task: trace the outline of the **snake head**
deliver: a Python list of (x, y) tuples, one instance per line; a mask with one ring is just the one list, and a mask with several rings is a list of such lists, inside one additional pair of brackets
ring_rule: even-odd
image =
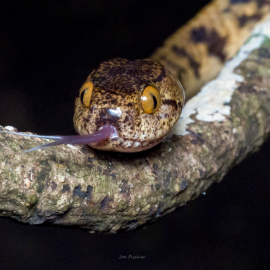
[(181, 113), (184, 101), (184, 92), (182, 87), (178, 80), (167, 70), (160, 64), (148, 59), (130, 61), (126, 59), (118, 58), (101, 63), (99, 67), (90, 74), (81, 88), (79, 94), (75, 102), (74, 125), (77, 132), (81, 135), (91, 134), (100, 130), (104, 126), (111, 126), (116, 130), (106, 139), (100, 142), (88, 143), (91, 147), (102, 150), (124, 152), (137, 152), (151, 148), (163, 140), (168, 134), (179, 118)]

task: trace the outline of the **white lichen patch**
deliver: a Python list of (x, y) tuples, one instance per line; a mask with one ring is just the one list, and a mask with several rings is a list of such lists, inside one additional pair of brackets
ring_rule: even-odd
[(72, 202), (68, 196), (64, 195), (63, 195), (57, 200), (56, 204), (56, 208), (57, 206), (58, 211), (62, 212), (63, 211), (69, 207), (70, 203), (72, 203)]
[(11, 126), (5, 126), (4, 129), (5, 129), (12, 132), (13, 130), (14, 132), (15, 128)]
[(255, 28), (251, 36), (241, 48), (236, 56), (230, 61), (228, 61), (218, 77), (214, 80), (205, 85), (197, 95), (187, 102), (183, 109), (181, 117), (174, 127), (170, 135), (183, 135), (188, 134), (187, 128), (189, 124), (194, 122), (191, 118), (192, 114), (199, 120), (208, 122), (219, 121), (224, 121), (226, 116), (230, 116), (231, 108), (228, 104), (231, 100), (233, 94), (239, 83), (244, 81), (244, 79), (241, 75), (234, 73), (235, 68), (239, 66), (250, 54), (253, 50), (258, 49), (265, 40), (265, 38), (270, 38), (270, 16), (267, 22), (259, 25)]
[(24, 179), (24, 186), (25, 184), (26, 188), (29, 188), (31, 184), (31, 183), (29, 179)]

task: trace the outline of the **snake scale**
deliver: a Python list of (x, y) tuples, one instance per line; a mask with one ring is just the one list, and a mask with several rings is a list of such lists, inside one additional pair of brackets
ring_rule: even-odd
[[(264, 20), (270, 12), (270, 0), (215, 0), (210, 3), (195, 17), (166, 40), (163, 46), (157, 49), (149, 59), (135, 60), (129, 60), (121, 58), (117, 58), (101, 63), (99, 67), (92, 71), (81, 88), (75, 102), (74, 124), (76, 131), (81, 135), (69, 136), (48, 136), (30, 135), (34, 137), (39, 137), (56, 140), (51, 143), (33, 148), (27, 151), (34, 150), (49, 146), (63, 144), (87, 144), (94, 148), (102, 150), (125, 152), (139, 152), (153, 147), (164, 139), (178, 120), (184, 105), (185, 93), (187, 99), (195, 95), (202, 86), (217, 75), (227, 60), (235, 54), (247, 38), (256, 24)], [(17, 133), (5, 131), (2, 132), (29, 136), (29, 134)]]

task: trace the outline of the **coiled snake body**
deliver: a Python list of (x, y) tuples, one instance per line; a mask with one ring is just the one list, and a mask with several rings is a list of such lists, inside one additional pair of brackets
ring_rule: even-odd
[[(124, 152), (137, 152), (151, 148), (163, 140), (168, 134), (179, 118), (184, 104), (184, 92), (179, 80), (183, 84), (188, 98), (195, 94), (203, 84), (216, 76), (226, 61), (235, 54), (248, 36), (257, 22), (264, 20), (269, 13), (270, 7), (270, 0), (217, 0), (212, 2), (207, 6), (193, 19), (185, 26), (181, 28), (165, 42), (164, 46), (160, 48), (148, 59), (130, 61), (125, 59), (119, 58), (104, 62), (90, 74), (83, 85), (75, 102), (74, 126), (80, 136), (45, 136), (31, 135), (35, 137), (42, 137), (57, 140), (52, 143), (30, 149), (33, 150), (53, 145), (66, 144), (88, 144), (96, 149)], [(23, 133), (14, 133), (19, 135)]]

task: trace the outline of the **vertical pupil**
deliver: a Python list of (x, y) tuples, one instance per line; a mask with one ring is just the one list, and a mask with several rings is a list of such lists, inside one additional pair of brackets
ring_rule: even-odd
[(83, 100), (84, 94), (85, 94), (87, 89), (83, 90), (83, 92), (81, 94), (81, 100), (82, 104), (84, 104)]
[(154, 109), (156, 109), (157, 104), (157, 100), (155, 96), (153, 94), (152, 96), (154, 103)]

